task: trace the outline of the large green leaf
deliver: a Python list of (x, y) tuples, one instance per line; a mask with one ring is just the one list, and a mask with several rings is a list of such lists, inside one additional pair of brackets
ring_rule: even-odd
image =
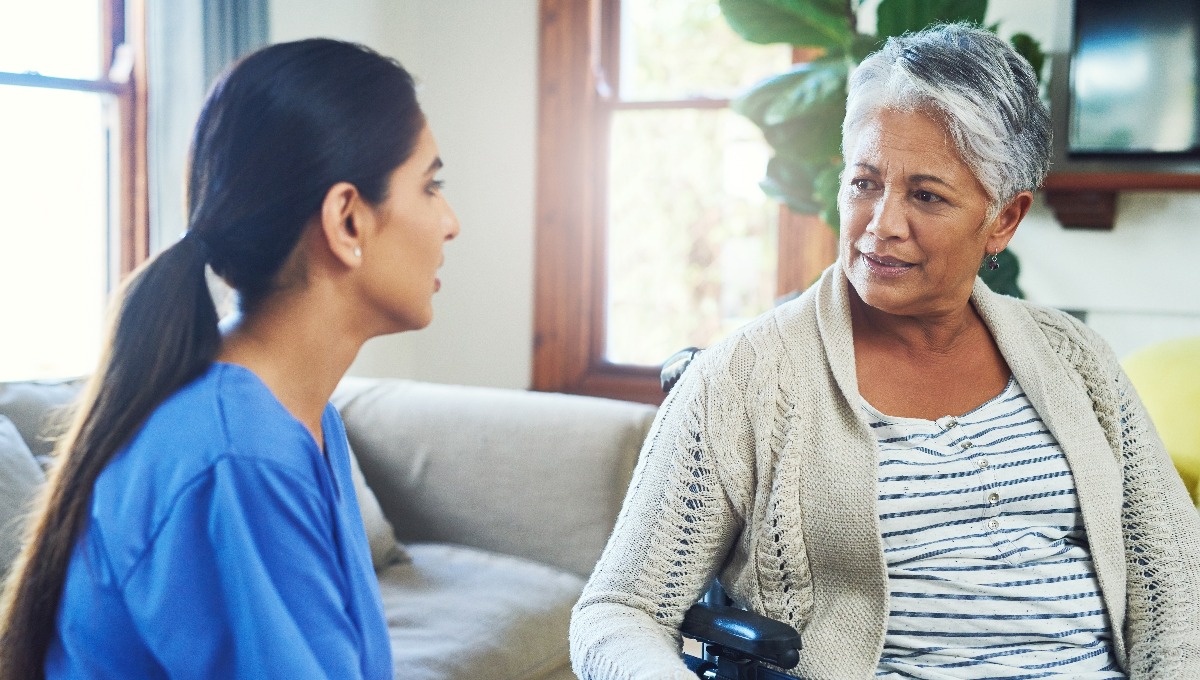
[(987, 0), (882, 0), (877, 10), (877, 33), (878, 37), (898, 36), (911, 31), (918, 31), (932, 24), (940, 22), (957, 22), (961, 21), (982, 24), (987, 7)]
[(844, 59), (827, 57), (810, 62), (796, 65), (791, 70), (769, 78), (755, 85), (731, 103), (733, 110), (748, 118), (761, 127), (767, 127), (782, 124), (820, 109), (845, 103), (848, 65)]
[(840, 213), (837, 201), (838, 193), (840, 188), (842, 172), (844, 165), (840, 160), (827, 163), (817, 174), (813, 187), (814, 201), (821, 207), (817, 213), (820, 218), (836, 233), (840, 232)]
[(812, 167), (821, 166), (840, 155), (841, 125), (845, 112), (845, 88), (847, 68), (843, 59), (823, 59), (807, 64), (799, 65), (788, 72), (764, 81), (733, 102), (733, 109), (748, 118), (762, 129), (766, 141), (776, 152), (802, 161)]
[(799, 65), (787, 72), (765, 80), (733, 102), (732, 107), (760, 127), (766, 141), (775, 151), (761, 185), (765, 193), (801, 214), (817, 214), (837, 225), (836, 204), (837, 177), (841, 167), (841, 126), (845, 113), (845, 92), (848, 64), (843, 58), (823, 58), (810, 63)]
[(803, 77), (796, 80), (793, 87), (781, 89), (776, 97), (762, 110), (762, 125), (776, 125), (784, 123), (797, 117), (834, 107), (844, 114), (844, 103), (847, 91), (848, 65), (844, 59), (824, 59), (812, 62)]
[(845, 5), (835, 0), (720, 0), (719, 4), (724, 17), (733, 30), (750, 42), (763, 44), (784, 43), (800, 46), (823, 47), (831, 52), (844, 53), (850, 48), (852, 34), (849, 17), (845, 12)]
[(768, 163), (766, 175), (760, 182), (760, 187), (772, 199), (785, 204), (795, 212), (803, 214), (817, 214), (821, 207), (816, 201), (813, 194), (816, 172), (809, 163), (795, 157), (780, 154), (772, 158)]
[(778, 153), (802, 160), (813, 167), (840, 160), (842, 109), (831, 109), (820, 114), (792, 120), (785, 124), (763, 128), (764, 139)]

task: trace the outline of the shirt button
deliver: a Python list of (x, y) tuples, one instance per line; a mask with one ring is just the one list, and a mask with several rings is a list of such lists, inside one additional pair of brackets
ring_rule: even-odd
[(999, 520), (993, 519), (987, 523), (987, 527), (991, 530), (997, 530), (999, 527)]
[(989, 503), (994, 505), (998, 503), (1000, 499), (1000, 494), (993, 492), (988, 495), (987, 499)]
[(988, 467), (989, 463), (987, 459), (978, 459), (977, 464), (980, 469), (984, 469)]

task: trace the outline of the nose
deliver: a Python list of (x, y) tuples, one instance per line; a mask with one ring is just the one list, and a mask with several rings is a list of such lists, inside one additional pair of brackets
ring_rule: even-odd
[(881, 240), (906, 238), (908, 234), (908, 225), (904, 202), (903, 192), (897, 192), (889, 188), (884, 191), (874, 207), (872, 217), (865, 230)]
[(442, 217), (442, 223), (446, 230), (445, 240), (448, 241), (455, 239), (460, 233), (460, 224), (455, 212), (447, 202), (445, 205), (445, 211)]

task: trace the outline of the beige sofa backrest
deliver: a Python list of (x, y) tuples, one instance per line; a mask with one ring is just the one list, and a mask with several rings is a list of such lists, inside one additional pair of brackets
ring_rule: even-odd
[(401, 541), (458, 543), (529, 558), (587, 576), (603, 550), (625, 494), (640, 448), (657, 410), (652, 406), (590, 397), (415, 382), (349, 378), (333, 396), (346, 422), (349, 438), (366, 477)]

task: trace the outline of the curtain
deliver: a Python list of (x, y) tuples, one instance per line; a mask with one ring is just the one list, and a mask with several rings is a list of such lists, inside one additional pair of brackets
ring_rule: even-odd
[(268, 0), (201, 0), (204, 25), (204, 66), (206, 83), (212, 83), (230, 63), (268, 42)]
[(146, 0), (148, 88), (148, 187), (150, 202), (150, 245), (152, 254), (158, 252), (178, 239), (186, 227), (185, 186), (184, 176), (191, 133), (206, 93), (214, 80), (231, 63), (241, 56), (267, 43), (269, 34), (268, 0)]

